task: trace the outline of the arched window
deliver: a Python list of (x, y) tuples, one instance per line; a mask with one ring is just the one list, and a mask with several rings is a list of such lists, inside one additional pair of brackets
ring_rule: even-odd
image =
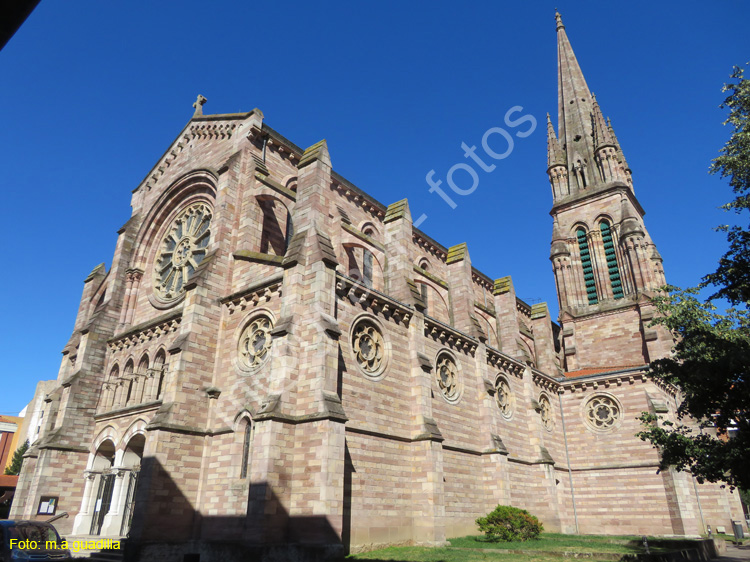
[(585, 230), (581, 227), (576, 231), (583, 272), (585, 288), (589, 304), (597, 304), (598, 300), (594, 275), (590, 252)]
[(608, 222), (602, 220), (600, 227), (610, 281), (614, 298), (619, 299), (624, 297), (619, 269), (618, 267), (614, 243), (610, 226)]
[(250, 454), (252, 438), (252, 432), (253, 428), (251, 420), (244, 418), (242, 424), (243, 430), (242, 434), (243, 440), (243, 444), (241, 460), (240, 478), (246, 478), (248, 474), (248, 470), (250, 458)]
[(258, 197), (258, 203), (263, 215), (261, 236), (259, 249), (261, 253), (283, 256), (285, 254), (293, 229), (291, 215), (285, 205), (275, 198), (266, 196)]
[(136, 403), (141, 403), (145, 397), (145, 382), (149, 367), (149, 358), (147, 354), (144, 354), (139, 363), (137, 373), (137, 391), (135, 397)]
[(157, 400), (162, 399), (164, 390), (165, 368), (166, 357), (164, 351), (160, 350), (156, 355), (153, 368), (156, 385), (155, 399)]
[(133, 372), (134, 370), (134, 365), (132, 360), (129, 360), (126, 365), (123, 374), (124, 382), (127, 386), (127, 392), (124, 404), (127, 405), (130, 401), (133, 394), (134, 380)]
[(110, 373), (109, 378), (106, 385), (107, 391), (106, 399), (104, 402), (105, 409), (109, 410), (113, 408), (116, 401), (117, 387), (119, 376), (119, 366), (115, 365), (112, 369)]

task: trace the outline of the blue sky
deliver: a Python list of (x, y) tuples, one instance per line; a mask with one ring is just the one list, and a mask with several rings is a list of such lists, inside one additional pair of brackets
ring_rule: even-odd
[[(0, 54), (3, 113), (0, 156), (6, 238), (0, 326), (0, 413), (15, 414), (30, 400), (37, 380), (56, 378), (62, 346), (70, 336), (85, 276), (102, 260), (110, 265), (118, 228), (130, 217), (130, 194), (190, 118), (197, 93), (207, 96), (206, 114), (262, 109), (269, 125), (303, 148), (326, 137), (335, 170), (386, 205), (408, 196), (414, 218), (427, 214), (422, 230), (446, 246), (467, 241), (473, 264), (492, 278), (512, 275), (518, 296), (530, 302), (548, 301), (556, 316), (557, 304), (549, 259), (551, 193), (546, 175), (545, 114), (549, 111), (557, 124), (555, 7), (559, 8), (588, 83), (612, 122), (633, 172), (636, 194), (646, 211), (646, 224), (663, 257), (669, 283), (692, 286), (713, 269), (726, 244), (711, 228), (732, 218), (716, 209), (732, 197), (726, 184), (706, 171), (730, 132), (722, 126), (721, 89), (733, 67), (750, 61), (750, 39), (746, 31), (750, 5), (740, 0), (711, 3), (692, 1), (670, 2), (388, 2), (109, 2), (44, 0)], [(433, 169), (438, 179), (463, 158), (461, 143), (479, 144), (486, 129), (502, 125), (506, 110), (519, 104), (540, 122), (491, 173), (480, 172), (478, 188), (451, 209), (426, 185), (425, 175)]]

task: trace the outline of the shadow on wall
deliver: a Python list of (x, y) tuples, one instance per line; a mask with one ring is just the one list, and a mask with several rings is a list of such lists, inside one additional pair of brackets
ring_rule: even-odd
[(124, 544), (124, 562), (235, 562), (283, 560), (316, 561), (341, 559), (345, 553), (341, 538), (325, 516), (290, 516), (271, 486), (264, 482), (253, 483), (241, 489), (247, 494), (247, 513), (238, 515), (210, 516), (196, 511), (168, 471), (155, 457), (145, 457), (142, 462), (138, 487), (136, 491), (132, 525), (129, 537)]

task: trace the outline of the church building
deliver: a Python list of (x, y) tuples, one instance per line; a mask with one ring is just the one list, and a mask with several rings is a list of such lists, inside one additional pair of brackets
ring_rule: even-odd
[(99, 265), (85, 278), (81, 301), (53, 391), (45, 397), (41, 434), (26, 456), (10, 517), (41, 520), (66, 510), (71, 516), (55, 523), (67, 537), (127, 538), (126, 560), (243, 561), (250, 552), (266, 558), (299, 548), (323, 557), (399, 544), (442, 545), (452, 537), (478, 533), (474, 521), (500, 504), (522, 507), (539, 517), (548, 531), (608, 534), (697, 535), (743, 517), (737, 494), (673, 470), (658, 472), (659, 452), (636, 437), (641, 411), (676, 419), (677, 391), (645, 376), (649, 362), (671, 353), (671, 335), (652, 323), (656, 311), (650, 299), (665, 282), (662, 259), (647, 231), (630, 168), (612, 126), (589, 89), (558, 14), (558, 133), (549, 118), (547, 171), (552, 190), (552, 265), (561, 315), (555, 323), (545, 303), (530, 305), (518, 298), (511, 276), (494, 278), (473, 267), (467, 244), (446, 247), (414, 226), (407, 200), (384, 205), (333, 170), (325, 140), (303, 149), (269, 126), (258, 108), (246, 113), (203, 115), (204, 98), (198, 97), (195, 114), (132, 194), (132, 217), (119, 230), (111, 266)]

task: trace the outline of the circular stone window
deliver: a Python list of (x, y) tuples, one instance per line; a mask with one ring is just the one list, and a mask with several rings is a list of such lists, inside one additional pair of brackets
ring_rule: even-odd
[(590, 398), (586, 403), (584, 407), (584, 418), (588, 426), (595, 431), (607, 431), (613, 429), (621, 419), (622, 415), (622, 410), (620, 405), (613, 397), (606, 395), (597, 395)]
[(498, 376), (495, 383), (496, 397), (496, 401), (501, 413), (506, 419), (510, 419), (512, 417), (514, 406), (514, 397), (511, 389), (506, 377)]
[(186, 284), (206, 255), (210, 236), (210, 225), (212, 214), (210, 207), (204, 203), (194, 203), (186, 208), (174, 219), (162, 241), (154, 264), (154, 289), (156, 294), (160, 299), (168, 301), (176, 299), (184, 293)]
[(454, 403), (458, 401), (460, 397), (460, 385), (458, 368), (453, 358), (445, 352), (438, 356), (436, 370), (436, 381), (443, 396), (448, 402)]
[(239, 340), (238, 349), (238, 354), (240, 366), (245, 370), (251, 371), (256, 370), (264, 364), (270, 355), (270, 351), (272, 340), (270, 332), (272, 328), (272, 322), (267, 316), (260, 316), (252, 320), (242, 332)]
[(351, 338), (352, 351), (355, 357), (358, 366), (363, 373), (369, 377), (374, 378), (380, 378), (384, 374), (387, 361), (386, 349), (386, 345), (380, 328), (372, 322), (367, 320), (361, 320), (355, 324)]
[(548, 431), (552, 431), (554, 427), (554, 420), (553, 413), (550, 401), (547, 395), (542, 394), (539, 399), (540, 414), (543, 427)]

